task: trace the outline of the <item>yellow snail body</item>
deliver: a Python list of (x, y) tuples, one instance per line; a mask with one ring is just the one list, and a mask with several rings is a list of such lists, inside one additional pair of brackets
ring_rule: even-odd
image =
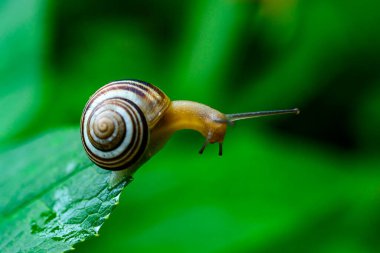
[(238, 114), (224, 114), (212, 108), (202, 104), (190, 101), (172, 101), (158, 88), (148, 83), (135, 80), (126, 80), (109, 83), (98, 90), (88, 101), (83, 112), (81, 122), (81, 136), (83, 145), (90, 159), (96, 164), (104, 169), (117, 171), (127, 169), (129, 170), (128, 174), (132, 174), (139, 166), (160, 150), (174, 132), (183, 129), (190, 129), (200, 132), (206, 140), (200, 151), (201, 154), (208, 143), (219, 143), (219, 155), (222, 155), (222, 145), (226, 131), (227, 125), (237, 120), (278, 114), (299, 113), (298, 109), (242, 113)]

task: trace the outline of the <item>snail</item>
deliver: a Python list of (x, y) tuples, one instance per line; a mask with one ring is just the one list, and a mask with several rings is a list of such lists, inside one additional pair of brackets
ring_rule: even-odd
[(227, 126), (238, 120), (278, 114), (299, 113), (298, 109), (266, 111), (231, 114), (224, 114), (208, 106), (193, 101), (171, 101), (166, 94), (154, 85), (139, 80), (126, 80), (112, 82), (102, 87), (91, 96), (84, 109), (81, 120), (81, 137), (84, 148), (91, 160), (100, 167), (109, 170), (117, 171), (127, 169), (130, 175), (143, 163), (161, 149), (175, 131), (183, 129), (190, 129), (198, 131), (205, 137), (205, 141), (199, 152), (201, 155), (209, 143), (219, 143), (219, 155), (222, 155), (222, 146)]

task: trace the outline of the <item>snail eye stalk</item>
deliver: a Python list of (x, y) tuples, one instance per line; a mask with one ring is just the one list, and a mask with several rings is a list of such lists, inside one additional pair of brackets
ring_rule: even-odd
[(255, 118), (259, 117), (276, 115), (285, 114), (294, 114), (298, 115), (300, 112), (298, 108), (293, 108), (295, 109), (276, 110), (267, 111), (249, 112), (244, 113), (228, 114), (226, 116), (228, 120), (228, 121), (233, 122), (239, 120)]

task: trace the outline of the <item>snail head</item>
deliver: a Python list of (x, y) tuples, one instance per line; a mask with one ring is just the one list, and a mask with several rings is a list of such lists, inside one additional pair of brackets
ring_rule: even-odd
[(226, 129), (228, 125), (234, 125), (234, 122), (238, 120), (248, 119), (266, 116), (276, 115), (283, 114), (299, 114), (300, 112), (298, 108), (282, 110), (263, 111), (242, 113), (230, 114), (224, 114), (217, 111), (211, 108), (209, 108), (216, 112), (209, 112), (209, 116), (211, 115), (212, 120), (209, 121), (205, 120), (205, 126), (207, 126), (207, 134), (206, 139), (199, 152), (202, 155), (206, 147), (210, 143), (219, 143), (219, 156), (222, 156), (223, 151), (222, 150), (223, 143), (224, 137), (226, 133)]

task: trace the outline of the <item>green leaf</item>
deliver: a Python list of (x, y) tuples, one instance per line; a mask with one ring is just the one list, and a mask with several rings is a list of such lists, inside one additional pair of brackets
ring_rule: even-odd
[(82, 148), (78, 129), (63, 129), (49, 133), (18, 148), (4, 153), (0, 155), (0, 166), (2, 170), (2, 176), (0, 180), (0, 238), (0, 252), (7, 252), (25, 251), (30, 252), (60, 252), (71, 249), (73, 245), (95, 235), (108, 217), (118, 201), (121, 191), (128, 182), (124, 181), (115, 187), (110, 187), (109, 182), (112, 172), (99, 169), (90, 162)]

